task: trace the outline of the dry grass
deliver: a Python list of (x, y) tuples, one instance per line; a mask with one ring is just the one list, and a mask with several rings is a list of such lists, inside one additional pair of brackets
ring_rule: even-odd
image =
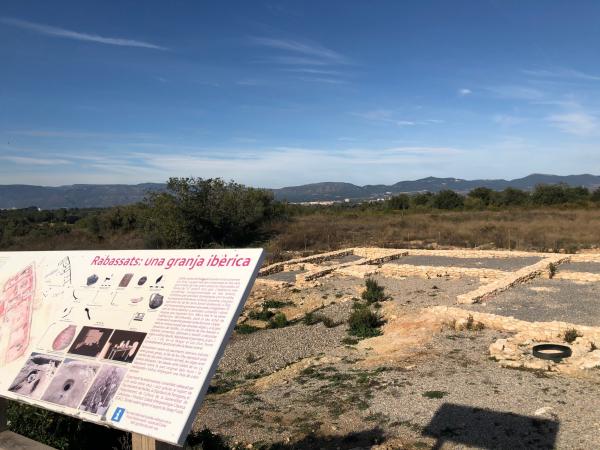
[(532, 210), (517, 210), (502, 211), (446, 212), (401, 214), (387, 213), (346, 213), (333, 214), (321, 213), (296, 217), (290, 222), (279, 225), (278, 234), (269, 242), (268, 250), (275, 260), (282, 251), (289, 250), (313, 252), (331, 250), (352, 246), (411, 247), (426, 247), (434, 243), (445, 246), (498, 248), (518, 250), (553, 251), (565, 250), (569, 252), (600, 245), (600, 210), (577, 209), (571, 210), (546, 209)]

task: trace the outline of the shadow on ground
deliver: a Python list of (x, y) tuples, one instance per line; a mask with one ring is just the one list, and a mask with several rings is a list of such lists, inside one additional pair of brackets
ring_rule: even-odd
[[(309, 435), (299, 441), (292, 443), (277, 443), (258, 448), (262, 448), (270, 450), (306, 450), (310, 449), (337, 450), (347, 450), (359, 448), (369, 448), (374, 445), (379, 444), (385, 441), (385, 436), (383, 430), (377, 427), (371, 429), (347, 434), (342, 436), (329, 436)], [(184, 449), (203, 450), (230, 450), (221, 437), (206, 429), (200, 432), (196, 432), (189, 435)], [(164, 447), (170, 449), (174, 447)]]
[(447, 442), (487, 449), (528, 449), (547, 450), (554, 449), (559, 426), (559, 422), (552, 420), (501, 412), (485, 409), (447, 403), (441, 406), (423, 432), (423, 435), (438, 439), (433, 449), (440, 449)]
[(268, 450), (305, 450), (309, 449), (340, 450), (346, 450), (366, 447), (368, 448), (374, 445), (379, 444), (385, 441), (385, 435), (382, 429), (375, 427), (375, 428), (358, 432), (351, 433), (341, 436), (325, 436), (311, 435), (307, 436), (301, 440), (290, 444), (282, 444), (280, 443), (272, 445)]

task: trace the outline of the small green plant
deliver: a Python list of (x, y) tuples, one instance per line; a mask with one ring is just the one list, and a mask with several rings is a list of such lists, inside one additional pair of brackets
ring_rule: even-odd
[(248, 324), (242, 323), (244, 324), (237, 325), (235, 328), (236, 332), (240, 334), (250, 334), (260, 330), (260, 328)]
[(430, 399), (440, 399), (448, 395), (448, 392), (444, 391), (434, 390), (430, 390), (432, 391), (426, 391), (421, 395), (424, 397)]
[(384, 291), (384, 287), (380, 285), (375, 279), (371, 278), (367, 278), (365, 281), (365, 289), (362, 293), (361, 296), (363, 300), (370, 304), (387, 300), (388, 297), (386, 296)]
[(307, 312), (303, 319), (303, 323), (306, 325), (314, 325), (319, 323), (323, 323), (325, 327), (329, 328), (333, 328), (341, 324), (336, 322), (331, 318), (319, 313), (311, 312)]
[(251, 319), (258, 320), (267, 321), (273, 317), (274, 315), (275, 314), (267, 309), (264, 306), (262, 310), (253, 310), (249, 312), (248, 317)]
[(340, 342), (345, 345), (350, 345), (350, 346), (358, 344), (359, 341), (360, 340), (353, 337), (346, 337)]
[(269, 328), (277, 329), (278, 328), (282, 328), (287, 327), (289, 323), (285, 314), (281, 312), (279, 312), (269, 319)]
[(548, 264), (548, 266), (549, 278), (552, 279), (555, 275), (557, 271), (557, 267), (555, 263), (552, 262)]
[(280, 308), (294, 304), (292, 303), (294, 302), (287, 301), (287, 302), (276, 300), (268, 300), (262, 303), (262, 305), (264, 309), (270, 308), (275, 309)]
[(576, 329), (572, 328), (565, 331), (564, 336), (564, 341), (568, 343), (571, 343), (575, 341), (577, 337), (580, 337), (581, 335)]
[(379, 314), (371, 310), (367, 304), (361, 307), (355, 308), (348, 319), (349, 329), (349, 334), (360, 338), (367, 338), (381, 335), (380, 327), (382, 326), (384, 322)]
[(207, 427), (205, 429), (199, 432), (191, 432), (188, 436), (186, 440), (186, 446), (190, 446), (192, 448), (199, 448), (209, 450), (227, 450), (230, 448), (225, 442), (222, 437), (216, 434), (211, 432)]
[(258, 359), (255, 354), (254, 354), (251, 352), (249, 352), (246, 357), (246, 361), (250, 364), (251, 364), (257, 361)]

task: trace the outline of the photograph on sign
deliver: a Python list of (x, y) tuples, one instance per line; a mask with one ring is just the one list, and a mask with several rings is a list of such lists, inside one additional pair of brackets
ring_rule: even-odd
[(0, 269), (0, 396), (176, 444), (184, 441), (239, 314), (249, 293), (262, 259), (262, 249), (239, 250), (116, 251), (100, 254), (94, 251), (56, 252), (10, 252), (1, 254), (7, 261)]

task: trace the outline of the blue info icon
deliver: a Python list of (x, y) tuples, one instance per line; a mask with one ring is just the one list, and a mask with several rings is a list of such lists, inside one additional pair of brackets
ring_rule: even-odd
[(120, 422), (125, 412), (125, 409), (120, 407), (117, 407), (114, 412), (111, 418), (112, 421), (115, 422)]

